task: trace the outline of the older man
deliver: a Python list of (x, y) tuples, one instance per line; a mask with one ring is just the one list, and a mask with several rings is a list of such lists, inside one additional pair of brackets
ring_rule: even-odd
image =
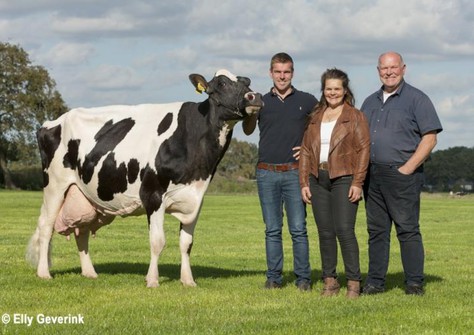
[(361, 108), (369, 120), (371, 137), (370, 166), (365, 189), (367, 220), (369, 239), (369, 269), (363, 294), (375, 294), (383, 292), (385, 288), (385, 279), (389, 262), (391, 224), (394, 223), (400, 245), (402, 263), (405, 275), (406, 294), (424, 295), (424, 249), (419, 225), (420, 195), (423, 182), (423, 163), (429, 156), (437, 142), (437, 134), (443, 130), (434, 107), (428, 96), (418, 89), (405, 82), (404, 77), (406, 66), (401, 55), (395, 52), (386, 52), (380, 56), (377, 67), (382, 87), (366, 99)]

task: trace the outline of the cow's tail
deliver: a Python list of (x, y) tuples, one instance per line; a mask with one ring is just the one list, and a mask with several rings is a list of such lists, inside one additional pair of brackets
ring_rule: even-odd
[[(26, 259), (32, 266), (36, 268), (38, 266), (40, 250), (40, 231), (39, 227), (37, 227), (35, 232), (30, 239), (27, 249), (26, 254)], [(51, 238), (49, 242), (48, 253), (48, 263), (51, 268), (51, 254), (52, 244), (52, 240)]]

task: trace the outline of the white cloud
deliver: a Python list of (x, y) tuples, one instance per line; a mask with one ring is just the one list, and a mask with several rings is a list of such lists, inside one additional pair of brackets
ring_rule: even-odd
[(319, 96), (320, 74), (327, 68), (336, 66), (349, 73), (358, 104), (380, 86), (375, 67), (378, 55), (386, 50), (395, 50), (402, 53), (408, 65), (407, 80), (430, 96), (439, 112), (445, 129), (439, 147), (447, 147), (462, 140), (468, 146), (474, 145), (474, 136), (471, 131), (474, 100), (472, 85), (474, 62), (474, 3), (469, 0), (319, 0), (276, 0), (270, 3), (261, 1), (199, 0), (154, 1), (150, 0), (127, 1), (123, 0), (18, 0), (14, 1), (0, 0), (0, 40), (23, 46), (34, 62), (46, 66), (58, 84), (58, 88), (68, 104), (89, 106), (113, 103), (166, 102), (186, 99), (195, 100), (206, 98), (194, 94), (187, 78), (189, 73), (199, 72), (209, 79), (218, 68), (226, 68), (235, 74), (251, 77), (253, 89), (266, 93), (271, 85), (268, 70), (270, 57), (276, 52), (287, 51), (294, 57), (296, 70), (294, 81), (296, 87)]
[(51, 48), (45, 55), (44, 62), (56, 64), (61, 65), (72, 65), (76, 66), (81, 63), (85, 62), (93, 56), (95, 51), (95, 47), (91, 44), (75, 43), (70, 43), (64, 42), (56, 45)]
[(96, 90), (137, 90), (143, 83), (143, 78), (132, 69), (129, 68), (111, 65), (102, 65), (87, 72), (77, 77), (80, 79), (90, 88)]

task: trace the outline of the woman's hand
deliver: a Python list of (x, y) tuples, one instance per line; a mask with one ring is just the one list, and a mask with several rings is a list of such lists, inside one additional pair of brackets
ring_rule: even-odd
[(301, 146), (295, 146), (297, 147), (293, 147), (292, 149), (294, 153), (293, 152), (293, 157), (297, 160), (299, 160), (300, 154)]
[(351, 186), (349, 192), (348, 197), (349, 201), (353, 203), (357, 202), (362, 199), (362, 189), (356, 186)]
[(303, 201), (308, 204), (311, 204), (311, 195), (310, 188), (308, 186), (301, 188), (301, 193)]

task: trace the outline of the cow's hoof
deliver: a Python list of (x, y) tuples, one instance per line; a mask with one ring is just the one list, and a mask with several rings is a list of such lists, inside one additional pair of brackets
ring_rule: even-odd
[(159, 285), (158, 281), (154, 281), (150, 282), (147, 281), (147, 287), (150, 288), (154, 288), (159, 287)]
[(86, 278), (93, 279), (97, 279), (98, 277), (97, 273), (88, 273), (84, 272), (80, 274), (82, 275), (82, 276)]
[(198, 285), (193, 281), (181, 281), (183, 285), (183, 286), (188, 287), (195, 287)]
[(37, 275), (39, 278), (48, 280), (52, 279), (52, 277), (49, 273), (47, 274), (40, 274), (38, 273)]

